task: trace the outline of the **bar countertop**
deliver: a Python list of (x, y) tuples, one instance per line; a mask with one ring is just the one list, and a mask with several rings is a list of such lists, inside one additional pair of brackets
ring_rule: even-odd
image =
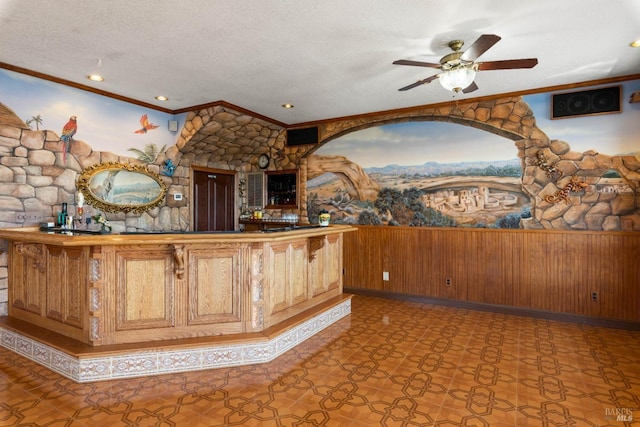
[(243, 231), (147, 231), (100, 234), (99, 232), (89, 232), (82, 230), (41, 229), (37, 227), (11, 228), (0, 229), (0, 239), (25, 242), (53, 244), (63, 246), (69, 246), (141, 244), (192, 243), (221, 242), (258, 242), (275, 241), (318, 236), (355, 231), (357, 229), (347, 225), (332, 225), (328, 226), (308, 225), (299, 226), (274, 228), (268, 230), (251, 232)]

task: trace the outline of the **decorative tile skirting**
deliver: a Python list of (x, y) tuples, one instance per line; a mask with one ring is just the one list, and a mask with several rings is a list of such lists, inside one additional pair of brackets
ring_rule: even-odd
[(97, 357), (75, 357), (12, 330), (7, 329), (0, 325), (0, 346), (4, 347), (79, 383), (115, 379), (184, 372), (262, 363), (271, 361), (337, 321), (351, 313), (351, 298), (339, 303), (268, 340), (257, 342), (249, 342), (230, 345), (209, 343), (183, 350), (154, 350), (132, 351), (125, 354)]

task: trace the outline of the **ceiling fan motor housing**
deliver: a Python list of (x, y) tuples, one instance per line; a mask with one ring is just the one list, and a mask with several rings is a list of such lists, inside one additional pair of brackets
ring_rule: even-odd
[(460, 63), (460, 57), (462, 56), (462, 52), (455, 52), (448, 54), (441, 58), (440, 63), (443, 67), (448, 66), (452, 67), (453, 66)]
[(454, 51), (444, 56), (440, 60), (441, 67), (443, 71), (446, 71), (459, 68), (460, 67), (467, 67), (473, 65), (473, 61), (466, 61), (461, 58), (464, 53), (460, 51), (464, 43), (462, 40), (453, 40), (447, 45)]

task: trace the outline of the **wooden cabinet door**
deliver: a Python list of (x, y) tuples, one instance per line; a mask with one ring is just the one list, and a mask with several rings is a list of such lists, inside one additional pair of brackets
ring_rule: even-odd
[(48, 246), (47, 283), (52, 284), (58, 284), (58, 286), (47, 286), (46, 316), (50, 318), (75, 327), (81, 328), (85, 326), (87, 313), (87, 303), (86, 299), (87, 279), (88, 247), (72, 247), (66, 248), (59, 246)]
[(277, 243), (267, 245), (265, 268), (268, 281), (268, 298), (267, 305), (272, 315), (285, 310), (297, 304), (308, 300), (307, 271), (308, 260), (307, 251), (307, 239), (297, 241)]
[(187, 325), (219, 324), (223, 323), (227, 324), (236, 322), (240, 327), (242, 319), (241, 311), (242, 305), (242, 260), (248, 258), (248, 251), (239, 245), (222, 245), (212, 244), (207, 247), (189, 249), (187, 257), (188, 265), (187, 287), (188, 291), (188, 314)]
[(11, 275), (11, 284), (9, 288), (10, 305), (9, 306), (9, 313), (14, 316), (20, 316), (16, 310), (33, 313), (37, 315), (44, 316), (45, 312), (46, 296), (46, 246), (43, 244), (31, 244), (19, 242), (11, 245), (10, 254), (11, 259), (10, 264), (12, 268)]
[(322, 236), (309, 238), (309, 285), (313, 298), (334, 289), (341, 289), (342, 279), (341, 274), (342, 270), (341, 257), (342, 250), (341, 239), (339, 235)]
[(170, 247), (161, 247), (154, 250), (135, 248), (117, 250), (116, 255), (117, 274), (115, 294), (116, 300), (115, 308), (116, 312), (116, 331), (137, 330), (174, 327), (175, 321), (174, 250)]
[(342, 255), (343, 251), (342, 238), (341, 234), (326, 235), (326, 253), (327, 259), (324, 265), (326, 270), (326, 283), (325, 290), (328, 291), (338, 289), (341, 294), (342, 290), (342, 278), (343, 270)]

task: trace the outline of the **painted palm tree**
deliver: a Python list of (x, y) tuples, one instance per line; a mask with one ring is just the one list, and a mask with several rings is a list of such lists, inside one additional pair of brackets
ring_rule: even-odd
[(165, 151), (166, 145), (165, 145), (160, 149), (157, 148), (156, 144), (150, 143), (145, 146), (144, 151), (136, 148), (129, 148), (128, 151), (135, 153), (137, 157), (137, 159), (146, 163), (153, 163), (161, 152)]
[(28, 125), (30, 129), (32, 123), (35, 123), (36, 127), (36, 130), (39, 131), (39, 125), (43, 125), (43, 121), (40, 115), (32, 116), (32, 117), (26, 121), (27, 127)]

